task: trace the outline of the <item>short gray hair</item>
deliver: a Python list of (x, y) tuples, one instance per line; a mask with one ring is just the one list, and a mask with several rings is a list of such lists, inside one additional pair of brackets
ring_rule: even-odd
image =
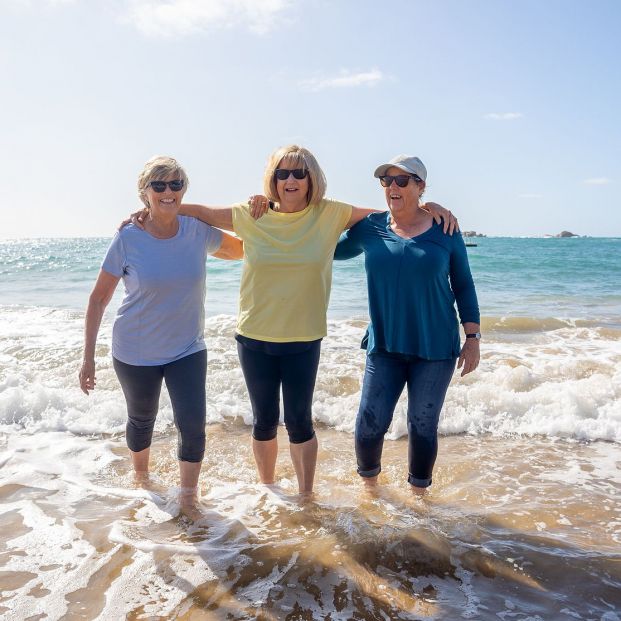
[(184, 181), (184, 192), (189, 184), (189, 179), (184, 169), (174, 158), (166, 156), (154, 156), (146, 162), (141, 172), (138, 177), (138, 189), (139, 197), (146, 206), (150, 207), (146, 198), (146, 190), (151, 182), (157, 180), (164, 180), (170, 177), (174, 176)]

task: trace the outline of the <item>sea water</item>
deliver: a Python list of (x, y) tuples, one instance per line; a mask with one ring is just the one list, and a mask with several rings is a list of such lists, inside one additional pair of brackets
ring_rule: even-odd
[(177, 476), (174, 427), (168, 394), (163, 390), (151, 462), (161, 490), (134, 489), (124, 443), (125, 406), (110, 360), (111, 325), (123, 291), (120, 285), (103, 319), (96, 352), (98, 387), (88, 398), (78, 388), (85, 305), (110, 239), (0, 240), (0, 612), (9, 618), (92, 619), (144, 618), (323, 619), (620, 619), (621, 500), (621, 238), (478, 238), (468, 252), (482, 313), (481, 365), (464, 379), (456, 371), (440, 421), (440, 451), (431, 492), (425, 500), (410, 498), (406, 484), (405, 402), (400, 402), (385, 445), (381, 490), (375, 498), (362, 493), (355, 470), (352, 435), (365, 359), (359, 344), (368, 320), (363, 259), (335, 263), (328, 333), (323, 345), (313, 408), (320, 445), (315, 501), (300, 503), (283, 433), (276, 488), (257, 486), (249, 442), (250, 409), (233, 337), (241, 264), (208, 258), (205, 336), (209, 350), (207, 454), (200, 485), (207, 517), (198, 527), (179, 517), (174, 495)]

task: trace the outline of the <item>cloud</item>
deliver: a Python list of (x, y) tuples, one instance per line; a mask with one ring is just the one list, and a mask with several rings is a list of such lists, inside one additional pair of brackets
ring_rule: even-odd
[(229, 28), (237, 26), (243, 26), (257, 33), (265, 33), (272, 29), (284, 19), (284, 14), (291, 4), (291, 0), (129, 0), (128, 5), (123, 21), (133, 25), (144, 34), (150, 36), (177, 36), (201, 32), (213, 28)]
[(362, 86), (375, 86), (385, 78), (382, 72), (377, 69), (372, 69), (366, 72), (353, 73), (343, 70), (340, 75), (336, 77), (314, 78), (300, 81), (299, 85), (302, 90), (315, 92), (330, 88), (350, 88)]
[(543, 198), (543, 195), (538, 193), (525, 193), (519, 195), (519, 198), (526, 199), (539, 199)]
[(519, 112), (506, 112), (504, 113), (488, 113), (484, 115), (484, 118), (493, 120), (502, 121), (510, 121), (518, 119), (523, 118), (523, 114)]
[(79, 0), (4, 0), (4, 3), (10, 7), (25, 9), (35, 9), (40, 7), (41, 5), (54, 7), (76, 3)]
[(608, 178), (604, 177), (599, 177), (595, 178), (589, 178), (584, 180), (584, 183), (588, 185), (606, 185), (612, 183), (612, 180)]

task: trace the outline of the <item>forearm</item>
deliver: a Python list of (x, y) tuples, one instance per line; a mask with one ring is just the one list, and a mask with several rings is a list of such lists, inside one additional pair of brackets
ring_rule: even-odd
[(180, 215), (188, 216), (196, 218), (207, 224), (218, 228), (233, 231), (232, 211), (232, 207), (220, 206), (208, 206), (196, 204), (182, 204), (179, 211)]
[(469, 322), (464, 322), (463, 324), (464, 334), (471, 334), (480, 332), (480, 325), (479, 323)]
[(84, 348), (83, 359), (91, 361), (94, 360), (95, 350), (98, 333), (106, 304), (101, 300), (94, 299), (90, 296), (86, 314), (84, 336)]

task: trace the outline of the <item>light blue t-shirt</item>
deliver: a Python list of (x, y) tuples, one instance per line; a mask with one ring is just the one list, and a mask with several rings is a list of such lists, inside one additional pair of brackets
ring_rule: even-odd
[(159, 239), (131, 224), (120, 230), (113, 239), (102, 264), (102, 269), (114, 276), (122, 278), (125, 286), (125, 295), (117, 314), (113, 328), (112, 355), (123, 363), (139, 366), (152, 366), (166, 364), (206, 348), (204, 340), (204, 310), (206, 263), (207, 254), (215, 252), (221, 247), (222, 232), (194, 218), (178, 216), (179, 229), (176, 235), (168, 239)]

